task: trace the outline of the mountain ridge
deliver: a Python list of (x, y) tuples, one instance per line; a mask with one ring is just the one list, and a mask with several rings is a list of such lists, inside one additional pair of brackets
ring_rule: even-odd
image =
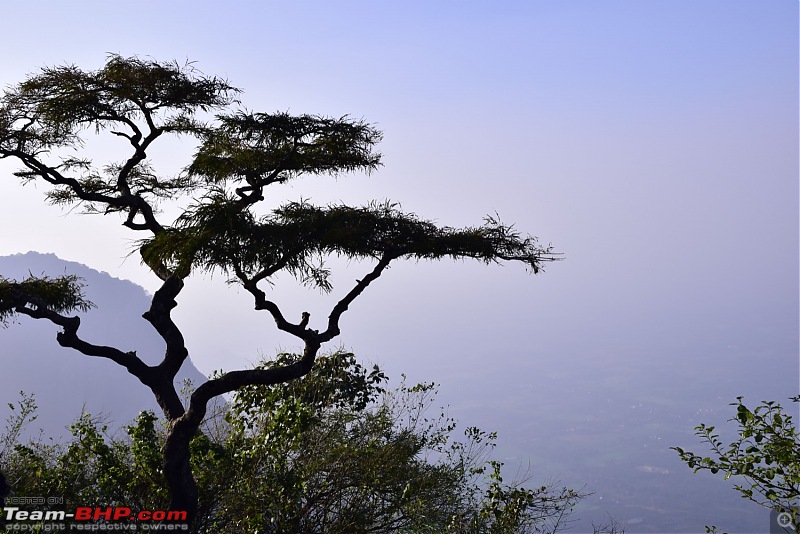
[[(38, 408), (38, 418), (28, 431), (36, 433), (41, 429), (44, 435), (56, 439), (66, 435), (68, 425), (84, 412), (103, 417), (111, 432), (132, 421), (139, 412), (146, 410), (161, 413), (151, 391), (123, 368), (110, 360), (86, 356), (74, 350), (59, 346), (55, 338), (59, 328), (51, 323), (22, 316), (11, 321), (0, 332), (0, 417), (5, 420), (11, 412), (6, 404), (18, 401), (20, 390), (35, 397)], [(80, 337), (96, 344), (113, 346), (125, 351), (135, 350), (138, 356), (149, 365), (157, 364), (163, 357), (164, 343), (149, 323), (140, 316), (149, 308), (150, 295), (145, 289), (131, 281), (117, 278), (80, 263), (61, 259), (53, 253), (29, 252), (0, 257), (0, 277), (19, 280), (32, 275), (58, 276), (70, 273), (81, 278), (86, 296), (97, 307), (79, 315), (81, 319)], [(178, 388), (188, 379), (195, 387), (206, 380), (188, 358), (175, 380)]]

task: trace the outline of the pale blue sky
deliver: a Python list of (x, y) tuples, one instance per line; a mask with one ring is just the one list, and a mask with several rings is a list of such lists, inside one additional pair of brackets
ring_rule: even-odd
[[(547, 297), (544, 305), (562, 321), (575, 321), (576, 307), (624, 313), (637, 306), (637, 299), (684, 301), (701, 290), (711, 302), (775, 302), (764, 292), (786, 293), (785, 282), (797, 283), (797, 3), (791, 2), (531, 2), (479, 3), (268, 2), (233, 3), (220, 10), (217, 3), (141, 3), (127, 13), (104, 1), (42, 5), (18, 2), (9, 11), (14, 22), (0, 38), (8, 51), (2, 81), (11, 84), (42, 65), (72, 62), (90, 68), (101, 65), (107, 52), (194, 60), (202, 71), (222, 75), (245, 90), (242, 101), (249, 109), (356, 115), (384, 129), (385, 168), (369, 178), (313, 179), (293, 187), (287, 197), (306, 195), (317, 201), (391, 198), (422, 215), (450, 225), (472, 224), (493, 211), (562, 250), (568, 259), (534, 280), (522, 275), (517, 267), (484, 272), (476, 266), (445, 265), (443, 276), (484, 287), (506, 282), (512, 291), (486, 290), (500, 308), (518, 309), (513, 297), (522, 290), (531, 303)], [(39, 195), (32, 187), (21, 193), (11, 178), (1, 184), (3, 217), (30, 222), (3, 237), (0, 253), (37, 248), (82, 261), (154, 287), (131, 259), (119, 268), (127, 249), (117, 241), (131, 235), (109, 220), (58, 216), (58, 209), (40, 207)], [(154, 153), (176, 170), (185, 160), (167, 157), (192, 148), (182, 142)], [(101, 248), (85, 236), (100, 227), (110, 242)], [(427, 288), (430, 278), (414, 274), (414, 284)], [(444, 289), (440, 301), (449, 307), (452, 290)], [(207, 356), (195, 354), (201, 368)]]
[[(453, 226), (473, 224), (491, 212), (554, 245), (567, 259), (534, 278), (517, 266), (488, 268), (467, 263), (409, 264), (393, 268), (346, 314), (341, 341), (359, 354), (385, 364), (392, 373), (445, 382), (445, 397), (459, 385), (447, 381), (454, 367), (467, 361), (471, 371), (507, 373), (504, 388), (483, 393), (492, 398), (554, 370), (580, 373), (593, 349), (636, 354), (618, 365), (636, 366), (654, 346), (676, 345), (682, 355), (701, 350), (707, 364), (741, 365), (742, 390), (747, 389), (748, 352), (735, 361), (721, 349), (750, 342), (780, 352), (776, 391), (753, 391), (759, 397), (797, 390), (798, 266), (798, 4), (794, 1), (603, 1), (459, 2), (233, 2), (139, 2), (127, 5), (107, 2), (7, 2), (2, 82), (10, 85), (40, 66), (68, 62), (92, 69), (101, 65), (107, 52), (196, 61), (200, 71), (225, 77), (245, 91), (241, 100), (251, 110), (360, 116), (384, 130), (384, 168), (370, 177), (311, 178), (280, 193), (282, 198), (310, 197), (319, 202), (391, 198), (423, 216)], [(40, 249), (155, 288), (153, 280), (127, 255), (129, 234), (112, 220), (60, 215), (59, 209), (42, 207), (40, 192), (7, 179), (0, 181), (0, 254)], [(215, 280), (210, 290), (196, 279), (178, 310), (200, 371), (242, 366), (295, 341), (274, 333), (266, 318), (253, 314), (248, 299)], [(280, 288), (278, 295), (293, 316), (308, 309), (318, 321), (327, 314), (315, 293)], [(153, 154), (169, 168), (178, 169), (192, 146), (185, 141)], [(223, 306), (214, 328), (199, 320), (196, 309)], [(361, 265), (339, 277), (341, 292), (368, 267)]]

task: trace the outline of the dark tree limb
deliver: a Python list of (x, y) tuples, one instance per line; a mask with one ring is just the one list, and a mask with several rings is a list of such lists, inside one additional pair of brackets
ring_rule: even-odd
[(155, 329), (166, 343), (166, 350), (164, 359), (158, 368), (166, 374), (170, 380), (174, 378), (188, 356), (184, 338), (180, 330), (171, 318), (171, 312), (177, 305), (176, 298), (184, 286), (183, 279), (173, 275), (168, 278), (156, 292), (152, 299), (150, 309), (142, 315)]
[(172, 382), (174, 376), (169, 378), (157, 367), (148, 366), (137, 356), (135, 351), (125, 352), (114, 347), (93, 344), (82, 339), (78, 335), (78, 330), (80, 326), (80, 317), (68, 317), (48, 309), (45, 305), (39, 306), (32, 302), (33, 307), (21, 304), (16, 307), (16, 312), (37, 319), (45, 319), (64, 329), (56, 335), (56, 339), (60, 346), (73, 349), (87, 356), (106, 358), (122, 366), (130, 373), (151, 389), (164, 413), (170, 419), (180, 417), (185, 411)]
[(168, 344), (167, 356), (160, 366), (152, 367), (147, 365), (132, 351), (126, 352), (113, 347), (94, 344), (82, 339), (78, 333), (81, 324), (80, 317), (65, 315), (74, 310), (86, 311), (94, 305), (83, 297), (81, 281), (75, 276), (68, 275), (53, 279), (46, 277), (39, 278), (33, 277), (17, 282), (0, 279), (0, 321), (14, 314), (26, 315), (35, 319), (45, 319), (63, 329), (55, 337), (61, 346), (74, 349), (88, 356), (106, 358), (120, 365), (150, 388), (168, 419), (180, 417), (184, 410), (173, 384), (174, 377), (187, 355), (182, 336), (169, 317), (169, 311), (174, 305), (174, 298), (182, 286), (182, 281), (173, 279), (154, 296), (152, 308), (153, 321)]
[(327, 342), (340, 334), (339, 324), (339, 320), (342, 314), (348, 310), (349, 306), (372, 282), (378, 278), (396, 257), (387, 253), (380, 259), (371, 272), (358, 281), (351, 291), (335, 305), (328, 319), (328, 325), (326, 330), (319, 335), (318, 339), (322, 342)]
[(26, 315), (36, 319), (45, 319), (63, 328), (63, 331), (58, 333), (56, 337), (59, 345), (75, 349), (88, 356), (100, 357), (108, 359), (124, 367), (131, 373), (141, 379), (146, 373), (148, 367), (133, 351), (125, 352), (113, 347), (92, 344), (81, 339), (77, 334), (80, 324), (80, 317), (67, 317), (45, 308), (20, 305), (15, 309), (18, 313)]

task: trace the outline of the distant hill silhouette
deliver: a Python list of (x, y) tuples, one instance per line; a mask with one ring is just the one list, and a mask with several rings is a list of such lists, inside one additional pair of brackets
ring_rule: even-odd
[[(42, 428), (46, 436), (57, 438), (67, 434), (67, 428), (84, 410), (94, 415), (104, 414), (111, 430), (129, 423), (140, 411), (149, 409), (161, 414), (151, 391), (120, 366), (110, 360), (85, 356), (77, 351), (59, 346), (55, 338), (59, 328), (48, 322), (23, 316), (5, 328), (0, 328), (0, 427), (10, 413), (7, 404), (19, 400), (19, 391), (35, 395), (39, 417), (28, 430), (37, 433)], [(84, 314), (79, 332), (82, 338), (93, 343), (113, 346), (125, 350), (133, 350), (148, 364), (158, 363), (164, 354), (164, 342), (140, 315), (149, 308), (149, 297), (143, 288), (129, 281), (117, 279), (104, 272), (99, 272), (79, 263), (65, 261), (52, 254), (30, 253), (0, 257), (0, 276), (18, 280), (28, 276), (74, 274), (84, 279), (86, 296), (98, 307)], [(180, 386), (187, 377), (196, 386), (204, 382), (206, 378), (187, 360), (175, 381)]]

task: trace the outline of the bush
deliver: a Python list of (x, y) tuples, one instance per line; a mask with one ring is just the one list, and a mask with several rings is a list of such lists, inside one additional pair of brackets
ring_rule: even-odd
[[(384, 388), (387, 379), (377, 366), (367, 370), (350, 353), (338, 352), (321, 358), (305, 378), (273, 386), (247, 386), (204, 425), (204, 431), (192, 440), (192, 461), (200, 495), (200, 508), (193, 527), (197, 532), (264, 533), (297, 532), (352, 533), (366, 532), (471, 533), (555, 532), (582, 495), (568, 488), (524, 487), (526, 481), (504, 482), (501, 462), (489, 459), (497, 436), (473, 427), (465, 429), (463, 439), (453, 439), (456, 423), (441, 410), (430, 414), (437, 390), (434, 384), (401, 385), (390, 392)], [(6, 445), (0, 456), (10, 483), (17, 494), (64, 497), (63, 507), (120, 505), (138, 509), (162, 509), (169, 505), (159, 452), (165, 433), (164, 423), (145, 411), (127, 429), (125, 439), (114, 439), (100, 423), (84, 414), (71, 428), (73, 437), (69, 444), (47, 444), (40, 438), (22, 446), (13, 431), (36, 413), (32, 398), (24, 396), (6, 430)], [(265, 366), (286, 365), (297, 357), (285, 353)]]

